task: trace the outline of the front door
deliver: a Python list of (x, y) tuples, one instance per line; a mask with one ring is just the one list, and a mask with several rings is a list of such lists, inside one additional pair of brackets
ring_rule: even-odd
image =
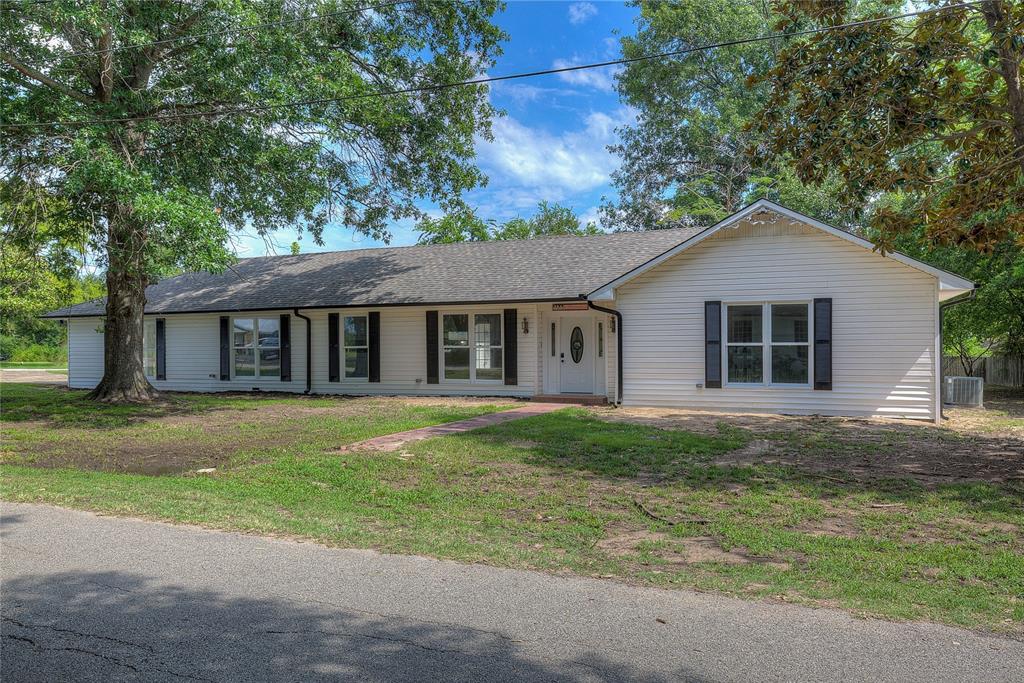
[(581, 393), (592, 394), (594, 389), (594, 348), (592, 330), (592, 320), (588, 318), (562, 317), (559, 356), (560, 393)]

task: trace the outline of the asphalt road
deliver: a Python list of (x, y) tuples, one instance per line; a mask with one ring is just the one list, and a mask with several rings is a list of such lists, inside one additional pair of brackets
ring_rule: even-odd
[(1007, 681), (1024, 679), (1024, 643), (933, 625), (857, 620), (841, 612), (742, 601), (698, 593), (634, 588), (611, 582), (321, 547), (316, 545), (108, 517), (47, 507), (3, 503), (0, 551), (2, 618), (0, 672), (3, 681), (349, 681), (929, 681)]

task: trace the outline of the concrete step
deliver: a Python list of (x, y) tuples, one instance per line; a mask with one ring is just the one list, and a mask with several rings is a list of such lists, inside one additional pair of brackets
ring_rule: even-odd
[(607, 400), (606, 396), (575, 394), (560, 394), (558, 395), (536, 395), (532, 397), (533, 401), (548, 403), (572, 404), (581, 405), (607, 405)]

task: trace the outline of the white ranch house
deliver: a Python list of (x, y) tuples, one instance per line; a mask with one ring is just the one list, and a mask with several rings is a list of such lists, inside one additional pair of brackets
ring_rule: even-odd
[[(762, 412), (939, 419), (940, 305), (973, 289), (973, 283), (900, 254), (879, 255), (868, 241), (763, 199), (712, 227), (578, 237), (389, 248), (245, 259), (222, 275), (190, 274), (165, 280), (147, 289), (145, 352), (147, 374), (157, 389), (206, 392), (259, 390), (325, 394), (489, 395), (523, 397), (602, 397), (613, 403)], [(102, 300), (48, 313), (67, 322), (69, 333), (69, 385), (75, 388), (95, 387), (103, 372)]]

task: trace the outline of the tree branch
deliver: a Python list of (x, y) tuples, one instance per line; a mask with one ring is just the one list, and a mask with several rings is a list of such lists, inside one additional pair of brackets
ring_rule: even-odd
[(98, 100), (88, 95), (80, 92), (49, 77), (35, 69), (18, 61), (11, 55), (7, 53), (0, 53), (0, 58), (10, 66), (25, 76), (84, 104), (94, 104)]

